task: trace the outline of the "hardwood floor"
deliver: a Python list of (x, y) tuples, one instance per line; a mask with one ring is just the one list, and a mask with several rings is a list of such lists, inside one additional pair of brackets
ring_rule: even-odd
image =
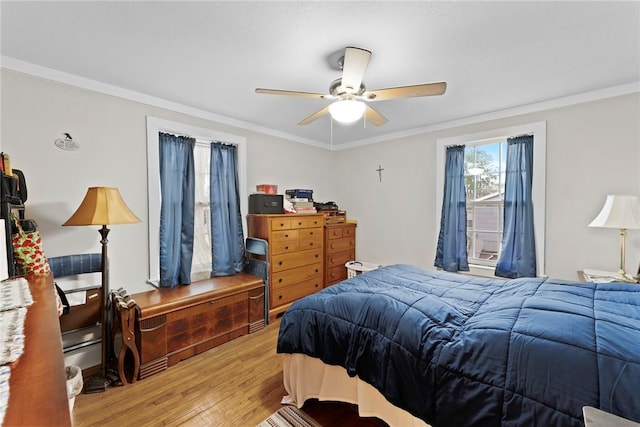
[[(72, 415), (75, 427), (96, 426), (209, 426), (232, 427), (255, 426), (281, 407), (280, 401), (285, 394), (282, 379), (282, 356), (275, 352), (279, 320), (256, 333), (241, 337), (181, 362), (165, 371), (130, 385), (111, 388), (103, 393), (77, 395)], [(311, 400), (302, 408), (325, 427), (337, 426), (354, 427), (385, 427), (386, 423), (374, 418), (358, 418), (356, 406), (335, 402), (322, 402)]]

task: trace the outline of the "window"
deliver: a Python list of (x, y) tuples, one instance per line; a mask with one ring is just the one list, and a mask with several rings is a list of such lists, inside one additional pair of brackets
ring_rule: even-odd
[(506, 163), (506, 138), (497, 140), (473, 143), (467, 143), (465, 149), (465, 178), (467, 217), (467, 244), (468, 260), (470, 264), (495, 266), (500, 253), (500, 246), (503, 229), (503, 216)]
[(503, 228), (503, 203), (506, 162), (506, 138), (524, 134), (534, 134), (534, 162), (533, 185), (534, 219), (538, 276), (545, 276), (544, 255), (545, 218), (546, 132), (546, 122), (539, 122), (530, 124), (447, 138), (437, 139), (436, 174), (436, 223), (435, 230), (439, 230), (443, 195), (445, 158), (446, 147), (453, 145), (465, 145), (465, 182), (467, 201), (467, 246), (470, 274), (492, 276), (499, 256)]
[[(192, 279), (204, 278), (195, 274), (199, 270), (201, 275), (205, 267), (210, 270), (211, 260), (211, 253), (210, 249), (211, 241), (209, 222), (209, 176), (209, 141), (217, 141), (236, 145), (238, 149), (238, 163), (241, 212), (247, 212), (246, 172), (246, 139), (242, 137), (148, 116), (147, 121), (147, 148), (149, 235), (149, 283), (157, 285), (160, 276), (159, 257), (160, 205), (159, 154), (158, 148), (159, 144), (158, 133), (163, 132), (190, 136), (196, 138), (196, 147), (194, 151), (196, 170), (196, 190), (195, 226), (194, 257), (192, 271)], [(207, 173), (198, 173), (205, 170)], [(243, 224), (245, 230), (247, 224)]]
[(196, 144), (194, 150), (195, 176), (194, 239), (193, 255), (191, 276), (193, 281), (201, 280), (209, 278), (211, 267), (211, 237), (210, 216), (210, 196), (209, 189), (210, 175), (209, 171), (210, 157), (210, 143), (206, 141), (196, 139)]

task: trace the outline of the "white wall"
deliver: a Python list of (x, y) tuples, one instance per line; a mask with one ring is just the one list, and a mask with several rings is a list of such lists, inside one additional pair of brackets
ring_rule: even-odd
[[(76, 209), (90, 186), (117, 186), (128, 206), (142, 220), (140, 224), (111, 226), (109, 237), (110, 281), (112, 290), (123, 285), (131, 294), (151, 288), (144, 283), (148, 278), (148, 260), (146, 119), (148, 115), (246, 137), (248, 148), (247, 192), (251, 193), (259, 183), (277, 184), (281, 193), (288, 188), (314, 188), (320, 201), (332, 194), (331, 184), (326, 178), (332, 154), (327, 150), (280, 139), (139, 103), (10, 71), (2, 70), (2, 124), (0, 145), (11, 157), (13, 167), (24, 171), (28, 187), (28, 199), (26, 203), (26, 216), (37, 221), (42, 235), (45, 254), (51, 256), (100, 251), (98, 227), (61, 227)], [(63, 137), (65, 131), (81, 144), (80, 150), (71, 152), (58, 149), (54, 144), (55, 139)]]
[[(542, 121), (547, 121), (546, 234), (546, 270), (549, 277), (577, 280), (576, 271), (585, 267), (613, 271), (618, 269), (619, 238), (616, 230), (587, 228), (588, 223), (599, 213), (607, 194), (640, 194), (640, 95), (636, 93), (576, 105), (413, 136), (391, 141), (339, 151), (335, 163), (336, 180), (346, 184), (336, 186), (336, 200), (348, 210), (348, 216), (358, 220), (357, 243), (358, 258), (364, 261), (386, 264), (401, 262), (432, 268), (437, 240), (435, 189), (436, 171), (436, 139)], [(630, 230), (627, 239), (627, 271), (636, 274), (640, 261), (640, 230)], [(375, 170), (379, 164), (384, 168), (382, 184)]]
[[(281, 193), (288, 188), (312, 188), (318, 201), (334, 200), (358, 222), (357, 243), (358, 258), (365, 261), (387, 264), (399, 262), (432, 267), (437, 239), (435, 173), (436, 139), (541, 121), (547, 121), (546, 269), (549, 276), (573, 280), (579, 268), (615, 270), (618, 264), (618, 234), (613, 230), (587, 228), (588, 223), (596, 216), (609, 193), (640, 194), (640, 93), (633, 94), (449, 129), (333, 152), (102, 94), (9, 71), (2, 70), (2, 123), (0, 147), (11, 155), (13, 165), (25, 173), (28, 185), (27, 215), (39, 223), (47, 256), (100, 251), (98, 228), (60, 226), (78, 206), (88, 186), (101, 185), (117, 186), (131, 209), (143, 220), (141, 224), (113, 226), (109, 239), (112, 287), (124, 286), (131, 292), (144, 291), (148, 272), (145, 116), (149, 115), (246, 137), (248, 142), (248, 192), (260, 183), (278, 184)], [(640, 231), (630, 231), (627, 240), (627, 270), (634, 273), (640, 261)], [(78, 152), (64, 152), (52, 143), (68, 131), (82, 146)], [(376, 170), (379, 164), (384, 168), (381, 183)]]

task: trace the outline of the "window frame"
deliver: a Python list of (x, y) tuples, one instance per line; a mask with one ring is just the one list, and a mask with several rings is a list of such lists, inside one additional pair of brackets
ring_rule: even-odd
[[(534, 228), (536, 248), (537, 277), (546, 277), (545, 258), (545, 217), (546, 209), (545, 205), (546, 197), (546, 121), (538, 122), (449, 137), (436, 139), (436, 230), (435, 236), (437, 237), (440, 227), (444, 183), (446, 150), (447, 146), (476, 144), (486, 141), (509, 138), (525, 134), (532, 134), (534, 138), (534, 156), (533, 163), (534, 167), (533, 176), (532, 194), (534, 213)], [(475, 264), (469, 260), (469, 272), (461, 272), (476, 275), (488, 277), (496, 277), (494, 273), (495, 267)]]
[(148, 228), (149, 272), (148, 283), (157, 286), (159, 279), (159, 237), (161, 200), (159, 162), (159, 132), (165, 132), (180, 135), (187, 135), (197, 139), (236, 145), (238, 149), (238, 175), (240, 198), (240, 204), (243, 221), (243, 230), (246, 238), (246, 214), (248, 207), (247, 178), (247, 141), (245, 137), (159, 118), (151, 116), (146, 116), (147, 138), (147, 164), (148, 208)]

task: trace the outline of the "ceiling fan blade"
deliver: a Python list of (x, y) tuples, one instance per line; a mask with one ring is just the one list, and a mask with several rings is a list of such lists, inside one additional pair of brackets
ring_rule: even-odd
[(332, 99), (333, 97), (332, 95), (317, 93), (294, 91), (281, 90), (273, 89), (256, 88), (254, 92), (261, 94), (284, 95), (289, 96), (306, 97), (310, 98), (325, 99)]
[(359, 91), (365, 72), (371, 57), (371, 52), (365, 49), (351, 47), (347, 47), (344, 54), (342, 80), (341, 84), (344, 90), (349, 93), (355, 93)]
[(297, 124), (300, 125), (305, 125), (310, 123), (314, 121), (320, 117), (328, 113), (329, 111), (329, 107), (327, 106), (322, 109), (318, 111), (317, 111), (304, 119)]
[(444, 82), (440, 82), (434, 83), (388, 88), (373, 90), (365, 92), (362, 97), (369, 101), (381, 101), (402, 98), (428, 96), (441, 95), (445, 93), (447, 84)]
[(367, 104), (364, 115), (366, 119), (366, 121), (371, 123), (375, 125), (376, 126), (380, 126), (384, 124), (388, 121), (385, 117), (376, 110), (370, 106), (368, 105)]

